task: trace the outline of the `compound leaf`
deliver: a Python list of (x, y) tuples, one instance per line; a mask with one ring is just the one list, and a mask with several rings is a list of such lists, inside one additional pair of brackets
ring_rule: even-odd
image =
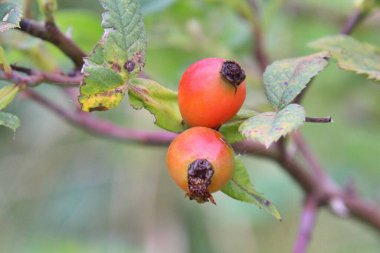
[(262, 113), (249, 119), (242, 123), (239, 129), (243, 136), (257, 141), (263, 144), (268, 148), (273, 142), (277, 141), (280, 137), (285, 135), (295, 130), (304, 123), (305, 119), (305, 112), (303, 107), (299, 105), (295, 104), (290, 104), (278, 112), (270, 112)]

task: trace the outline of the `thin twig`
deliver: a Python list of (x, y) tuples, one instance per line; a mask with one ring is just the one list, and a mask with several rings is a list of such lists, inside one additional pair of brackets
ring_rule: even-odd
[(9, 81), (17, 84), (29, 86), (36, 86), (42, 83), (46, 83), (68, 87), (75, 86), (79, 86), (82, 79), (83, 79), (83, 75), (78, 72), (73, 75), (66, 75), (61, 73), (45, 72), (37, 70), (22, 67), (18, 66), (12, 65), (12, 71), (9, 75), (0, 70), (0, 79)]
[(314, 225), (315, 223), (318, 205), (318, 201), (317, 200), (314, 196), (310, 195), (306, 199), (302, 215), (301, 214), (299, 229), (298, 234), (294, 248), (293, 253), (305, 253), (307, 250), (308, 245), (311, 239), (313, 228), (314, 230)]
[(331, 117), (319, 118), (310, 117), (306, 117), (305, 120), (305, 122), (318, 123), (329, 123), (333, 122), (332, 118)]
[(19, 22), (20, 30), (33, 36), (49, 42), (57, 47), (66, 55), (72, 60), (75, 65), (76, 69), (81, 69), (83, 63), (83, 59), (87, 55), (79, 47), (78, 45), (74, 43), (71, 39), (64, 35), (58, 28), (55, 23), (51, 22), (47, 22), (44, 24), (39, 23), (33, 20), (23, 19)]
[(365, 17), (366, 16), (358, 7), (351, 16), (347, 20), (345, 24), (341, 30), (340, 33), (344, 35), (348, 35), (352, 33), (352, 32), (357, 26)]

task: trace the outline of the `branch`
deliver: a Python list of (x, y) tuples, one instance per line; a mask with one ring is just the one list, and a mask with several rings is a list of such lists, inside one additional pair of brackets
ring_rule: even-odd
[(82, 111), (72, 112), (68, 111), (62, 108), (30, 89), (23, 91), (27, 97), (48, 109), (72, 125), (83, 129), (93, 134), (100, 136), (114, 139), (120, 141), (126, 141), (139, 144), (160, 145), (168, 145), (176, 135), (169, 132), (151, 132), (128, 129), (117, 126), (110, 122), (94, 118), (89, 113), (81, 112)]
[(341, 29), (340, 33), (344, 35), (348, 35), (352, 33), (352, 32), (363, 19), (365, 18), (366, 14), (362, 12), (358, 7), (354, 12), (349, 18), (346, 22), (342, 29)]
[(51, 22), (46, 22), (44, 25), (33, 20), (23, 19), (19, 22), (20, 28), (18, 29), (33, 36), (49, 42), (53, 44), (63, 52), (67, 56), (72, 60), (75, 65), (76, 69), (81, 69), (83, 63), (83, 59), (86, 55), (73, 41), (62, 33), (58, 28), (55, 23)]
[(318, 203), (317, 199), (313, 196), (308, 196), (305, 202), (305, 203), (302, 215), (300, 221), (299, 230), (296, 242), (294, 248), (293, 253), (304, 253), (307, 251), (307, 247), (311, 239), (312, 233), (314, 226), (316, 218)]
[(0, 69), (0, 79), (12, 82), (21, 85), (32, 86), (36, 86), (42, 83), (48, 83), (68, 87), (74, 86), (78, 86), (83, 78), (83, 75), (79, 73), (72, 75), (66, 75), (61, 73), (45, 72), (37, 70), (22, 67), (13, 65), (11, 65), (13, 71), (9, 74), (7, 74)]
[(305, 120), (305, 122), (318, 123), (332, 123), (333, 121), (331, 117), (329, 116), (330, 117), (322, 118), (306, 117)]

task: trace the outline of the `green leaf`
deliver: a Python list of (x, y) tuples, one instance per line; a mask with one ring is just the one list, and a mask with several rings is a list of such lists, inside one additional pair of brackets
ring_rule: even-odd
[(259, 142), (263, 144), (268, 148), (273, 142), (277, 141), (280, 137), (285, 135), (295, 130), (304, 123), (305, 119), (305, 112), (303, 107), (299, 105), (295, 104), (290, 104), (278, 112), (270, 112), (262, 113), (247, 120), (240, 126), (239, 130), (246, 138), (250, 138)]
[(8, 85), (0, 89), (0, 110), (4, 109), (7, 105), (11, 103), (14, 98), (19, 90), (19, 87), (13, 84), (9, 85)]
[(219, 130), (227, 141), (227, 142), (231, 144), (234, 143), (244, 140), (245, 138), (239, 131), (240, 126), (245, 120), (258, 114), (257, 112), (252, 111), (242, 109), (244, 110), (239, 111), (237, 115), (236, 115), (229, 121), (221, 126)]
[(104, 32), (102, 39), (97, 44), (85, 62), (83, 69), (85, 77), (81, 86), (79, 100), (84, 111), (103, 110), (107, 110), (116, 107), (125, 95), (125, 84), (127, 84), (129, 79), (137, 75), (144, 68), (146, 41), (143, 20), (140, 9), (138, 0), (100, 0), (101, 4), (106, 11), (103, 15), (102, 25)]
[(20, 121), (18, 117), (9, 113), (1, 112), (0, 113), (0, 125), (2, 125), (11, 129), (15, 132), (18, 127), (19, 127), (20, 123)]
[(313, 77), (314, 77), (327, 66), (327, 53), (320, 53), (298, 58), (288, 59), (277, 61), (266, 68), (263, 78), (266, 96), (267, 96), (268, 100), (276, 109), (280, 109), (291, 103), (294, 99), (307, 85)]
[(177, 99), (177, 93), (169, 89), (162, 86), (158, 83), (152, 80), (139, 78), (135, 78), (137, 79), (132, 79), (128, 88), (129, 97), (131, 106), (137, 109), (144, 108), (150, 112), (155, 116), (155, 124), (164, 129), (174, 132), (179, 132), (183, 131), (186, 127), (183, 123), (181, 115), (179, 109)]
[(10, 29), (17, 27), (19, 27), (19, 23), (22, 15), (21, 10), (18, 6), (17, 4), (13, 3), (6, 2), (4, 3), (0, 3), (0, 32), (3, 32)]
[(12, 71), (12, 70), (7, 60), (6, 61), (5, 53), (3, 49), (4, 48), (0, 46), (0, 63), (2, 66), (2, 68), (6, 74), (10, 74)]
[(222, 190), (223, 193), (235, 199), (245, 202), (252, 203), (262, 208), (274, 217), (279, 220), (281, 220), (281, 216), (275, 206), (261, 194), (256, 191), (253, 186), (250, 180), (249, 175), (243, 163), (239, 158), (235, 158), (235, 167), (234, 172), (232, 178)]
[(339, 67), (345, 70), (351, 71), (355, 72), (359, 74), (363, 74), (367, 75), (371, 79), (380, 80), (380, 49), (370, 44), (360, 42), (348, 36), (342, 35), (337, 35), (323, 38), (313, 42), (309, 44), (312, 48), (325, 50), (329, 51), (333, 59), (337, 61)]

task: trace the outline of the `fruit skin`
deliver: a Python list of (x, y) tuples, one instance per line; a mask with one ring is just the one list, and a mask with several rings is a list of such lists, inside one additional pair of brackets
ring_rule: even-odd
[(173, 140), (168, 149), (166, 160), (168, 169), (171, 176), (179, 187), (188, 193), (188, 168), (191, 163), (199, 159), (206, 159), (211, 163), (214, 169), (214, 173), (211, 179), (211, 183), (206, 190), (211, 193), (219, 190), (231, 179), (234, 167), (234, 154), (233, 149), (229, 146), (220, 133), (212, 129), (204, 127), (193, 127), (181, 133)]
[(223, 64), (226, 60), (221, 58), (206, 58), (192, 64), (184, 73), (180, 81), (178, 92), (178, 100), (180, 111), (184, 121), (190, 126), (203, 126), (211, 128), (217, 128), (235, 115), (241, 107), (246, 97), (246, 86), (244, 81), (236, 86), (225, 79), (220, 72), (222, 68)]

